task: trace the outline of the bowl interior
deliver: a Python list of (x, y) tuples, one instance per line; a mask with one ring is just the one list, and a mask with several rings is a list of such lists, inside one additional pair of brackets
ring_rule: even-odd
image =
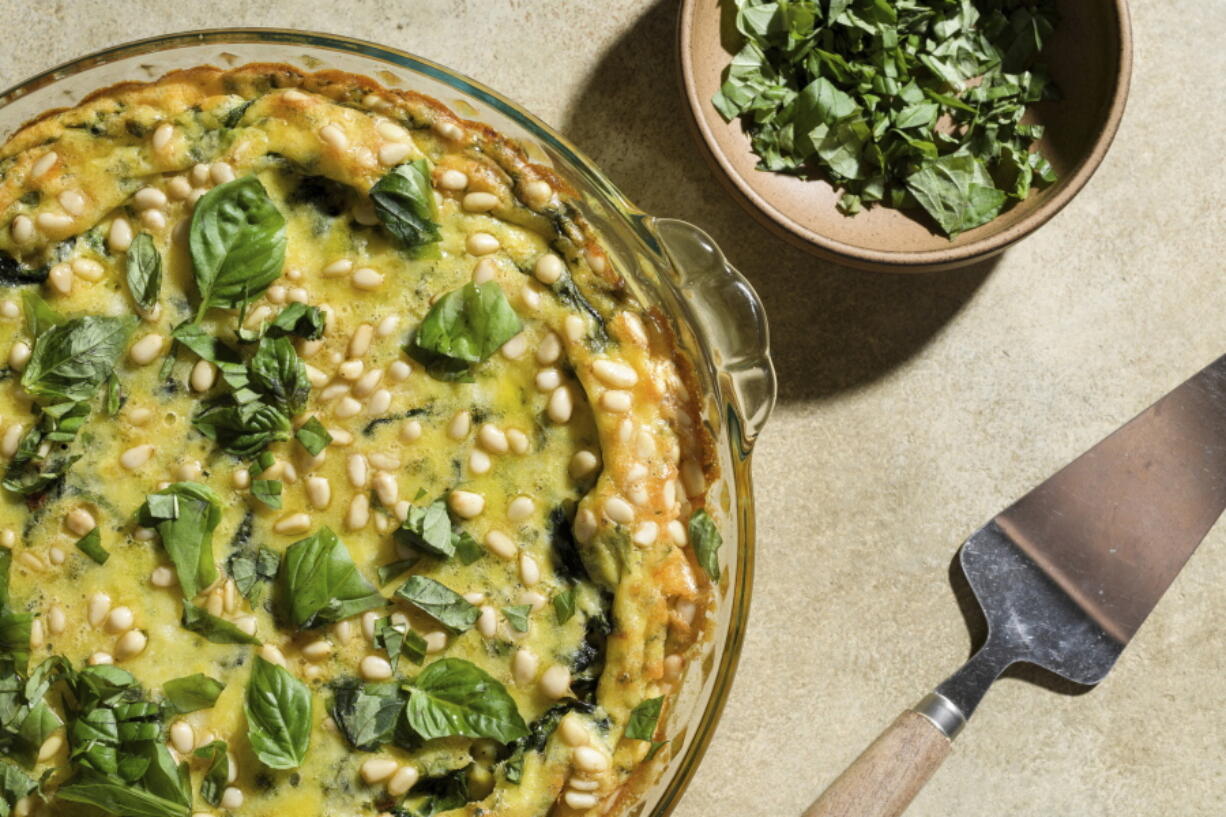
[(722, 83), (725, 68), (740, 45), (727, 0), (687, 0), (683, 6), (680, 56), (686, 95), (702, 141), (719, 174), (730, 183), (739, 200), (770, 228), (828, 257), (870, 267), (943, 266), (974, 261), (999, 251), (1051, 217), (1081, 188), (1105, 154), (1122, 114), (1130, 69), (1127, 14), (1122, 0), (1060, 0), (1060, 20), (1042, 55), (1063, 98), (1033, 106), (1026, 119), (1046, 126), (1040, 147), (1059, 175), (1058, 182), (1018, 203), (992, 222), (964, 233), (952, 241), (932, 231), (921, 217), (879, 206), (846, 218), (835, 208), (840, 194), (829, 184), (756, 169), (757, 160), (739, 121), (725, 122), (709, 101)]

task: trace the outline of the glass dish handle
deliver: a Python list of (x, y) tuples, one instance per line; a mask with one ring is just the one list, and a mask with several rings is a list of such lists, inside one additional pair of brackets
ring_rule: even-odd
[(770, 357), (768, 323), (761, 300), (750, 284), (729, 262), (710, 236), (699, 228), (681, 220), (656, 218), (651, 220), (653, 229), (672, 262), (675, 285), (689, 309), (727, 389), (740, 424), (744, 453), (748, 452), (773, 409), (776, 397), (776, 376)]

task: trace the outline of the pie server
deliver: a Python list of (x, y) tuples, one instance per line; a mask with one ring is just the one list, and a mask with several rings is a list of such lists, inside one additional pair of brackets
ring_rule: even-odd
[(970, 536), (961, 548), (960, 563), (988, 622), (988, 639), (967, 663), (912, 709), (905, 711), (825, 790), (803, 817), (898, 817), (951, 751), (951, 744), (991, 685), (1006, 668), (1019, 661), (1038, 665), (1080, 685), (1100, 682), (1226, 506), (1226, 359), (1224, 355), (1010, 506)]

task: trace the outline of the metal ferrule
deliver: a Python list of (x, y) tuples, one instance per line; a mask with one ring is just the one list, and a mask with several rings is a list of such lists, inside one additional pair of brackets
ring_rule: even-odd
[(960, 709), (951, 701), (940, 693), (932, 692), (913, 707), (913, 711), (923, 716), (933, 723), (938, 730), (952, 741), (962, 729), (966, 723), (966, 717)]

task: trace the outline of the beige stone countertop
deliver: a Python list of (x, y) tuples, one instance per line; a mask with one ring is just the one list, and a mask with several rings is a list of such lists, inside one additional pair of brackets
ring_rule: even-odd
[[(858, 272), (813, 259), (771, 237), (725, 195), (703, 161), (687, 128), (675, 70), (676, 3), (669, 0), (360, 0), (346, 4), (235, 0), (0, 0), (0, 85), (109, 44), (171, 31), (220, 25), (293, 26), (372, 39), (442, 62), (507, 94), (573, 139), (646, 211), (691, 220), (709, 231), (762, 294), (772, 325), (781, 401), (754, 454), (760, 541), (753, 609), (739, 675), (716, 737), (676, 816), (796, 815), (893, 717), (966, 659), (971, 641), (950, 581), (951, 559), (963, 538), (998, 510), (1226, 349), (1226, 3), (1221, 0), (1133, 0), (1136, 63), (1127, 114), (1107, 160), (1079, 197), (1049, 224), (998, 259), (963, 271), (912, 277)], [(1221, 817), (1226, 805), (1226, 525), (1212, 532), (1103, 685), (1082, 695), (1042, 687), (1027, 677), (1007, 677), (990, 693), (945, 766), (908, 813), (910, 817), (1130, 817)]]

